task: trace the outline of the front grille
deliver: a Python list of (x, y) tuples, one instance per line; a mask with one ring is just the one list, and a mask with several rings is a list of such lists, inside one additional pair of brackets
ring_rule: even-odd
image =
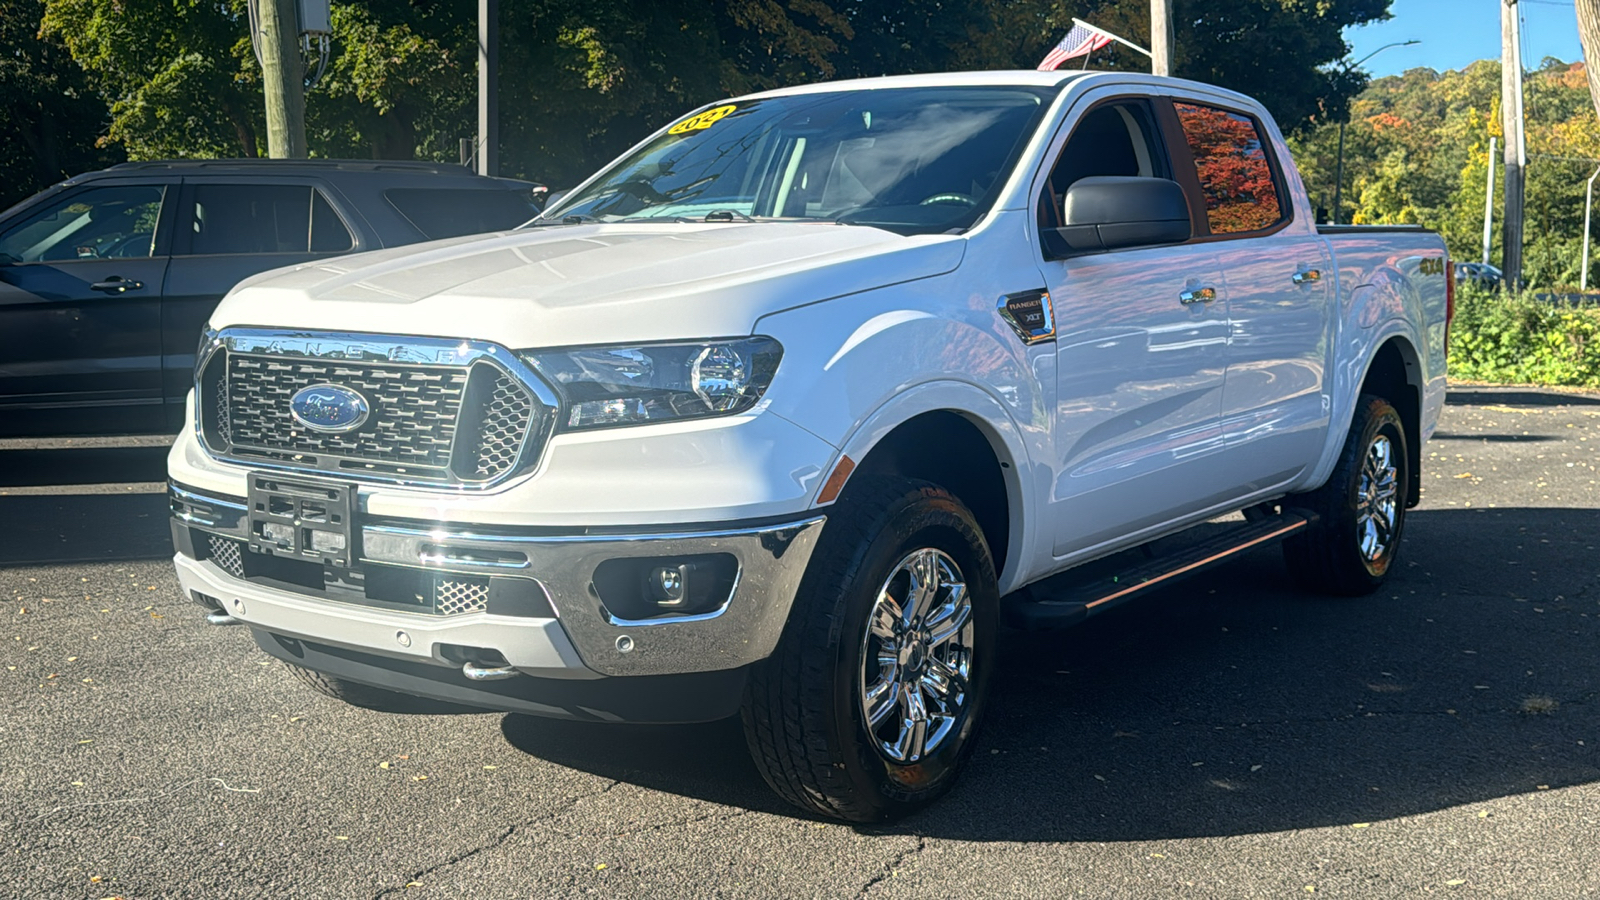
[[(222, 346), (198, 374), (202, 435), (213, 454), (238, 462), (382, 480), (437, 482), (470, 486), (494, 482), (529, 461), (553, 420), (552, 400), (541, 400), (530, 374), (512, 375), (504, 351), (484, 345), (416, 339), (341, 336), (335, 351), (308, 334), (224, 331)], [(360, 394), (370, 411), (363, 424), (346, 433), (327, 433), (306, 428), (290, 411), (294, 395), (319, 383), (345, 388)]]
[(475, 475), (483, 479), (492, 478), (508, 470), (515, 462), (532, 416), (532, 402), (525, 390), (507, 375), (501, 374), (496, 378), (483, 415), (475, 461)]
[[(235, 452), (262, 450), (272, 454), (325, 455), (390, 464), (398, 468), (411, 466), (435, 469), (447, 468), (468, 373), (465, 368), (437, 366), (396, 366), (314, 360), (230, 355), (227, 372), (227, 436)], [(345, 434), (324, 434), (304, 428), (290, 414), (290, 399), (302, 389), (323, 382), (357, 390), (371, 404), (370, 426)]]
[(470, 579), (437, 577), (433, 586), (434, 612), (439, 615), (452, 615), (483, 611), (487, 609), (489, 590), (488, 582), (480, 579)]
[(212, 562), (233, 578), (240, 579), (245, 578), (241, 546), (239, 541), (215, 535), (207, 535), (208, 556)]

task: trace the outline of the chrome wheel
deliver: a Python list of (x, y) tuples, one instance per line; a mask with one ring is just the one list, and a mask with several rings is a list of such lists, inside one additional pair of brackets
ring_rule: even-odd
[(1369, 562), (1375, 562), (1384, 556), (1391, 548), (1396, 531), (1398, 511), (1398, 473), (1393, 461), (1393, 448), (1387, 435), (1379, 434), (1369, 444), (1362, 464), (1356, 498), (1356, 534), (1362, 556)]
[(913, 763), (936, 751), (954, 732), (969, 696), (974, 640), (971, 598), (959, 567), (949, 555), (937, 549), (923, 548), (906, 555), (894, 568), (880, 588), (863, 637), (860, 654), (859, 699), (863, 723), (879, 753), (897, 764)]

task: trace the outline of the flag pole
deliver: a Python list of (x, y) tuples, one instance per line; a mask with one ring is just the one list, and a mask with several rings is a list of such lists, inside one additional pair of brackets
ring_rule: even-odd
[(1148, 50), (1122, 38), (1110, 32), (1092, 25), (1077, 18), (1073, 18), (1072, 22), (1089, 30), (1106, 36), (1117, 42), (1125, 45), (1153, 59), (1153, 54)]

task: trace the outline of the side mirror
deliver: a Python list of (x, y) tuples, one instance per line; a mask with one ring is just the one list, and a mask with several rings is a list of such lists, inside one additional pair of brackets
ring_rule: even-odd
[(1192, 232), (1188, 200), (1182, 188), (1175, 181), (1153, 178), (1116, 176), (1092, 176), (1072, 183), (1063, 200), (1062, 219), (1064, 226), (1054, 230), (1066, 248), (1057, 257), (1131, 247), (1179, 243), (1190, 239)]

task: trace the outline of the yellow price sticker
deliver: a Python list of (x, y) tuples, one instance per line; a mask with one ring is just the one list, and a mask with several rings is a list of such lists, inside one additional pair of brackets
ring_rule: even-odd
[(673, 126), (668, 130), (668, 134), (680, 134), (707, 129), (736, 110), (738, 106), (730, 104), (711, 109), (683, 121)]

